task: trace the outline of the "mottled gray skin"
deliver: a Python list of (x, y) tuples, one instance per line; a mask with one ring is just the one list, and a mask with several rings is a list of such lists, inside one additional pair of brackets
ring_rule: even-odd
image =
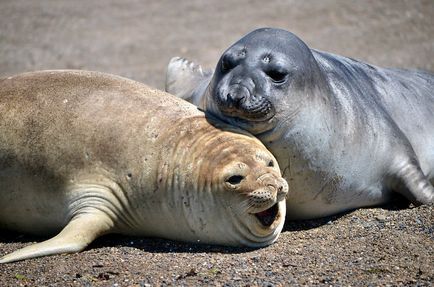
[[(388, 201), (397, 191), (416, 204), (431, 204), (434, 199), (433, 183), (434, 178), (434, 74), (422, 71), (380, 68), (352, 59), (311, 49), (295, 35), (284, 30), (267, 28), (253, 31), (241, 39), (224, 52), (214, 72), (203, 72), (201, 77), (197, 72), (199, 66), (176, 57), (169, 63), (166, 86), (167, 91), (191, 101), (202, 109), (234, 125), (249, 131), (259, 138), (276, 157), (288, 183), (290, 192), (287, 198), (287, 219), (301, 219), (321, 217), (360, 207), (379, 205)], [(184, 82), (176, 81), (182, 77)]]
[(0, 258), (1, 263), (48, 255), (81, 251), (96, 238), (106, 233), (159, 237), (192, 242), (259, 247), (274, 243), (284, 224), (287, 185), (272, 154), (256, 138), (237, 128), (206, 118), (195, 106), (168, 94), (127, 79), (102, 73), (82, 71), (41, 71), (0, 79), (0, 227), (40, 235), (57, 235), (43, 242), (31, 245)]

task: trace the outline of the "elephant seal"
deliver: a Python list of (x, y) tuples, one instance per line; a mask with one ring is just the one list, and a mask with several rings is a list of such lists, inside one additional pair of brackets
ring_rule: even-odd
[(214, 72), (204, 70), (198, 65), (181, 58), (174, 58), (169, 64), (165, 87), (168, 92), (187, 99), (206, 111), (231, 124), (245, 129), (259, 138), (277, 159), (289, 186), (289, 195), (287, 199), (287, 219), (305, 219), (322, 217), (357, 208), (382, 204), (388, 201), (395, 192), (401, 193), (414, 204), (429, 204), (433, 202), (434, 192), (432, 184), (434, 177), (434, 75), (427, 72), (409, 70), (380, 68), (348, 58), (311, 49), (301, 40), (292, 33), (278, 29), (265, 28), (253, 31), (238, 41), (223, 53)]
[(259, 247), (274, 243), (283, 227), (285, 215), (285, 198), (288, 188), (272, 155), (256, 138), (238, 129), (205, 117), (195, 106), (175, 97), (130, 80), (102, 73), (82, 71), (44, 71), (24, 74), (0, 80), (0, 227), (42, 235), (59, 233), (49, 240), (26, 247), (0, 258), (1, 263), (54, 254), (79, 252), (96, 238), (106, 233), (114, 233), (225, 245)]

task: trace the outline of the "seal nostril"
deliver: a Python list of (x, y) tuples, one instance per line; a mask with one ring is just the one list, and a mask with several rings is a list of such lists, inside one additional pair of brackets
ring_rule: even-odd
[(241, 95), (237, 93), (233, 93), (229, 92), (228, 94), (227, 92), (226, 98), (228, 105), (231, 107), (239, 108), (240, 104), (245, 97), (244, 95)]
[(234, 99), (232, 94), (230, 93), (229, 92), (226, 96), (226, 99), (228, 107), (236, 107), (236, 103)]
[(226, 99), (228, 102), (232, 102), (233, 100), (231, 93), (227, 93), (226, 95)]
[(288, 191), (285, 187), (285, 185), (279, 185), (277, 189), (277, 193), (278, 199), (282, 199), (286, 197), (288, 192)]

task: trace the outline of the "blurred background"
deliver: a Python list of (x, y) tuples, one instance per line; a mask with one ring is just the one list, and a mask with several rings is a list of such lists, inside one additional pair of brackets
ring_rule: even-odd
[(81, 69), (102, 71), (117, 74), (140, 81), (157, 88), (163, 89), (166, 66), (172, 56), (181, 56), (189, 58), (213, 69), (222, 52), (245, 34), (258, 27), (279, 27), (293, 32), (305, 41), (310, 47), (360, 59), (375, 65), (426, 69), (434, 71), (434, 0), (391, 0), (385, 1), (363, 0), (307, 0), (265, 1), (261, 0), (213, 1), (189, 0), (180, 1), (162, 0), (158, 1), (134, 0), (76, 0), (72, 1), (54, 0), (0, 0), (0, 77), (27, 71), (47, 69)]

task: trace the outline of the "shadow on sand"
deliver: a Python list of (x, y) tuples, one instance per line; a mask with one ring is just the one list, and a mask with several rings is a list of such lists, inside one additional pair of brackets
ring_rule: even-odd
[[(97, 239), (87, 248), (87, 250), (108, 247), (130, 247), (142, 250), (142, 251), (152, 253), (213, 253), (234, 254), (250, 252), (258, 248), (238, 247), (232, 247), (194, 243), (188, 243), (156, 238), (145, 238), (117, 235), (107, 235)], [(287, 221), (282, 232), (294, 232), (313, 229), (337, 220), (353, 211), (349, 211), (341, 214), (313, 220)], [(12, 231), (0, 230), (0, 243), (22, 243), (39, 242), (47, 239), (50, 237), (39, 237), (31, 235), (26, 235)], [(400, 210), (409, 207), (409, 202), (402, 198), (398, 197), (389, 204), (380, 207), (387, 210)]]

